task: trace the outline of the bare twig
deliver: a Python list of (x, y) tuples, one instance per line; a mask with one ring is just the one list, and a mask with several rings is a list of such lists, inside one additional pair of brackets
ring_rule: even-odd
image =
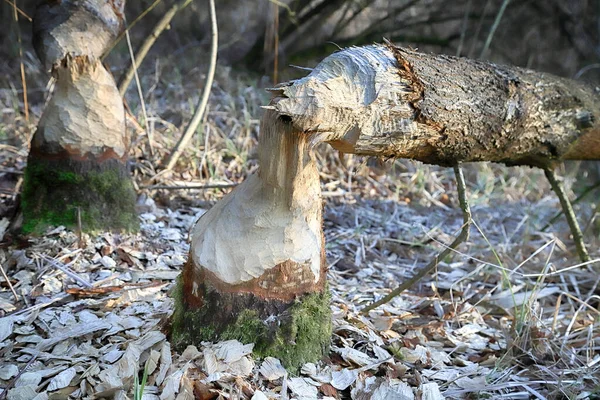
[(197, 128), (204, 114), (210, 93), (215, 73), (218, 47), (218, 30), (214, 0), (209, 0), (209, 5), (211, 24), (211, 51), (209, 69), (207, 75), (206, 83), (200, 100), (193, 117), (171, 154), (166, 166), (165, 170), (171, 170), (175, 164)]
[(600, 64), (599, 63), (595, 63), (586, 66), (582, 68), (573, 75), (573, 79), (579, 79), (583, 75), (589, 71), (591, 70), (600, 68)]
[(23, 90), (23, 95), (24, 109), (25, 119), (28, 124), (29, 120), (28, 99), (27, 90), (27, 84), (25, 74), (25, 70), (23, 60), (23, 52), (21, 34), (19, 24), (19, 15), (18, 8), (15, 1), (12, 2), (13, 8), (13, 16), (15, 23), (15, 30), (16, 28), (18, 46), (20, 63), (20, 69), (21, 79)]
[[(576, 205), (596, 189), (600, 188), (600, 182), (597, 183), (587, 188), (572, 202), (571, 201), (571, 205)], [(563, 213), (562, 209), (554, 215), (544, 227), (542, 227), (540, 231), (543, 232), (547, 230)]]
[(162, 17), (155, 26), (151, 33), (146, 38), (136, 53), (134, 58), (132, 58), (132, 62), (122, 76), (119, 85), (119, 91), (122, 97), (124, 96), (135, 74), (136, 67), (140, 65), (157, 39), (168, 26), (176, 14), (190, 4), (192, 0), (180, 0), (171, 6), (171, 7)]
[(570, 228), (579, 257), (582, 262), (586, 262), (590, 260), (590, 257), (585, 246), (582, 233), (576, 218), (574, 211), (570, 202), (560, 183), (558, 181), (552, 169), (548, 168), (544, 168), (544, 172), (553, 190), (559, 199), (564, 213)]
[(76, 232), (78, 239), (78, 247), (81, 248), (83, 247), (83, 242), (84, 244), (83, 237), (83, 232), (81, 214), (81, 208), (77, 206), (77, 227)]
[(220, 189), (224, 189), (236, 187), (239, 184), (211, 184), (207, 185), (191, 185), (187, 186), (181, 185), (156, 185), (150, 186), (140, 187), (140, 189), (154, 190), (191, 190)]
[(21, 376), (33, 363), (37, 358), (39, 354), (39, 353), (33, 355), (32, 356), (28, 362), (17, 374), (7, 385), (0, 394), (0, 400), (6, 400), (8, 395), (9, 390), (14, 386), (16, 382)]
[(20, 301), (19, 300), (18, 296), (4, 269), (0, 263), (0, 272), (4, 278), (7, 283), (8, 286), (11, 291), (16, 302)]
[(69, 269), (68, 267), (61, 265), (58, 261), (43, 254), (38, 254), (36, 255), (49, 263), (54, 267), (62, 272), (77, 282), (82, 286), (86, 288), (91, 288), (94, 286), (84, 279), (79, 276), (74, 272)]
[(404, 282), (386, 296), (362, 309), (360, 313), (365, 314), (379, 306), (387, 303), (417, 282), (434, 269), (438, 265), (439, 261), (447, 256), (451, 252), (457, 248), (459, 244), (467, 240), (469, 236), (469, 230), (472, 222), (472, 218), (469, 204), (466, 195), (466, 186), (463, 173), (459, 164), (454, 166), (454, 170), (457, 182), (457, 187), (459, 202), (463, 215), (463, 225), (460, 234), (455, 238), (453, 242), (437, 255), (431, 262), (421, 269), (413, 276)]
[(140, 21), (153, 9), (163, 0), (155, 0), (150, 6), (141, 13), (138, 17), (126, 27), (125, 31), (120, 34), (111, 45), (109, 49), (106, 51), (102, 57), (102, 61), (123, 38), (127, 32), (128, 32)]
[(472, 0), (469, 0), (466, 6), (465, 12), (462, 24), (462, 26), (459, 43), (457, 49), (456, 56), (460, 57), (462, 52), (466, 35), (469, 19), (469, 15), (471, 10)]
[(493, 24), (487, 37), (483, 48), (479, 58), (483, 59), (486, 55), (491, 44), (494, 35), (496, 31), (508, 4), (511, 0), (504, 0), (497, 14)]
[(272, 4), (275, 10), (274, 17), (274, 28), (273, 26), (274, 34), (274, 44), (273, 77), (273, 84), (278, 84), (278, 72), (279, 50), (279, 10), (277, 4)]
[(25, 18), (30, 22), (32, 22), (32, 18), (26, 13), (22, 10), (16, 6), (16, 1), (7, 0), (3, 0), (7, 3), (16, 8), (17, 12)]
[(471, 47), (468, 53), (467, 57), (469, 58), (473, 58), (479, 36), (484, 23), (485, 19), (487, 15), (487, 11), (491, 3), (491, 0), (487, 0), (482, 12), (480, 19), (475, 32), (472, 36), (471, 35), (472, 39)]
[[(209, 142), (210, 130), (210, 126), (211, 125), (207, 124), (206, 127), (204, 134), (204, 149), (202, 155), (201, 160), (199, 164), (201, 173), (205, 170), (206, 160), (207, 155), (209, 151)], [(207, 174), (207, 178), (209, 174), (210, 175), (208, 171), (208, 168), (206, 168)]]
[(148, 138), (150, 153), (152, 156), (154, 153), (153, 148), (153, 144), (152, 133), (149, 127), (148, 117), (142, 90), (141, 85), (137, 71), (137, 67), (135, 58), (131, 44), (130, 38), (129, 31), (126, 31), (126, 37), (129, 51), (130, 55), (132, 61), (133, 71), (135, 77), (138, 94), (143, 115), (145, 128)]

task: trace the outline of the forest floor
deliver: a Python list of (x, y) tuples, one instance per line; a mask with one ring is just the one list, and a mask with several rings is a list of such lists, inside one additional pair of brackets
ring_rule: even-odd
[[(138, 234), (99, 233), (87, 236), (57, 226), (39, 237), (20, 237), (7, 230), (14, 216), (27, 156), (27, 144), (43, 108), (45, 88), (41, 76), (31, 85), (30, 121), (23, 120), (21, 94), (12, 86), (0, 90), (0, 263), (10, 282), (0, 277), (0, 394), (7, 389), (7, 399), (133, 398), (134, 376), (148, 372), (143, 399), (313, 399), (436, 399), (440, 398), (583, 399), (600, 395), (600, 237), (597, 192), (575, 207), (593, 262), (580, 267), (564, 218), (543, 229), (560, 208), (541, 171), (481, 163), (464, 165), (475, 224), (470, 239), (437, 266), (438, 270), (392, 301), (363, 316), (360, 309), (383, 296), (435, 256), (459, 232), (462, 222), (452, 170), (401, 160), (367, 160), (339, 154), (323, 144), (318, 152), (324, 198), (329, 286), (331, 290), (334, 331), (330, 355), (318, 364), (306, 364), (298, 374), (287, 373), (275, 359), (258, 360), (252, 356), (252, 346), (232, 341), (187, 348), (181, 355), (173, 352), (166, 334), (173, 303), (169, 294), (189, 251), (188, 232), (196, 219), (244, 177), (256, 170), (256, 148), (260, 107), (269, 100), (259, 81), (224, 66), (218, 70), (206, 121), (172, 172), (164, 173), (159, 168), (191, 115), (204, 81), (199, 67), (182, 72), (174, 59), (167, 59), (142, 74), (147, 117), (143, 115), (134, 87), (128, 93), (132, 169), (137, 188), (141, 230)], [(573, 164), (559, 170), (571, 197), (598, 180), (598, 165)]]

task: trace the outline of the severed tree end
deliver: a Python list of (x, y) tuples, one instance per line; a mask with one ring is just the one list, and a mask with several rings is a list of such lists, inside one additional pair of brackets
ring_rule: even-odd
[(46, 70), (51, 70), (54, 65), (60, 62), (69, 54), (78, 56), (85, 55), (95, 58), (100, 58), (108, 49), (124, 28), (124, 0), (44, 0), (37, 6), (33, 22), (33, 44), (36, 52)]
[(80, 224), (84, 231), (108, 230), (133, 231), (139, 229), (135, 209), (135, 191), (127, 169), (126, 160), (129, 143), (126, 136), (124, 107), (112, 76), (104, 68), (99, 60), (83, 56), (68, 56), (53, 69), (57, 79), (55, 91), (41, 118), (33, 139), (26, 169), (22, 197), (24, 221), (23, 229), (27, 233), (39, 233), (49, 225), (63, 225), (73, 228)]
[(306, 77), (282, 84), (272, 90), (282, 98), (273, 107), (279, 114), (287, 116), (298, 130), (328, 134), (327, 141), (340, 152), (371, 156), (412, 159), (432, 164), (452, 166), (459, 162), (487, 161), (547, 168), (562, 160), (600, 160), (600, 96), (593, 86), (535, 71), (442, 55), (431, 55), (387, 44), (349, 48), (333, 54), (323, 60)]
[(259, 142), (260, 170), (237, 187), (200, 218), (192, 233), (190, 256), (179, 281), (175, 296), (175, 311), (172, 321), (172, 340), (180, 348), (200, 342), (233, 339), (255, 344), (254, 351), (256, 355), (278, 357), (289, 369), (296, 369), (306, 362), (315, 362), (328, 352), (331, 333), (330, 297), (326, 285), (326, 267), (322, 226), (322, 208), (319, 178), (311, 148), (319, 141), (317, 135), (296, 130), (270, 110), (263, 117)]

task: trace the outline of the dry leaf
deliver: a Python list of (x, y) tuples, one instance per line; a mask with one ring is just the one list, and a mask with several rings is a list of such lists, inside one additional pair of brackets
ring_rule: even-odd
[(10, 317), (6, 317), (0, 318), (0, 342), (4, 341), (7, 338), (13, 333), (14, 321), (13, 316), (8, 316)]
[(317, 386), (314, 385), (305, 378), (287, 378), (288, 385), (291, 391), (297, 396), (301, 399), (318, 399), (318, 391)]
[(18, 374), (19, 370), (19, 369), (16, 365), (12, 364), (6, 364), (2, 366), (0, 366), (0, 379), (6, 381), (12, 378)]
[(430, 383), (423, 384), (420, 389), (422, 394), (422, 400), (443, 400), (445, 399), (440, 392), (438, 384), (434, 382), (428, 382)]
[(61, 372), (53, 378), (51, 380), (47, 388), (48, 391), (53, 391), (67, 387), (76, 375), (76, 371), (74, 367), (71, 367)]
[(266, 357), (261, 365), (259, 371), (267, 380), (272, 381), (283, 377), (287, 375), (287, 371), (281, 364), (281, 363), (278, 359), (271, 357)]

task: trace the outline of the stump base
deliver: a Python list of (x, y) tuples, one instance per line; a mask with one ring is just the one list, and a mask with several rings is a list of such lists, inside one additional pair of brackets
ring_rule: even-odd
[(109, 159), (104, 161), (63, 159), (49, 160), (42, 159), (38, 156), (30, 156), (26, 168), (22, 196), (22, 204), (24, 220), (23, 229), (24, 233), (40, 233), (49, 226), (62, 225), (71, 228), (77, 228), (79, 217), (83, 231), (107, 230), (112, 231), (138, 231), (139, 224), (135, 210), (135, 191), (125, 163), (117, 159)]
[(187, 295), (185, 289), (185, 273), (179, 278), (174, 296), (175, 302), (175, 311), (172, 318), (171, 340), (180, 351), (188, 345), (198, 345), (203, 341), (216, 341), (236, 339), (244, 343), (254, 343), (254, 354), (260, 357), (271, 356), (279, 359), (285, 367), (291, 370), (298, 370), (304, 363), (317, 361), (328, 353), (332, 329), (331, 324), (330, 295), (326, 287), (316, 292), (302, 295), (291, 301), (284, 301), (276, 299), (265, 299), (251, 293), (224, 293), (219, 291), (207, 281), (201, 282), (199, 286), (198, 297)]

